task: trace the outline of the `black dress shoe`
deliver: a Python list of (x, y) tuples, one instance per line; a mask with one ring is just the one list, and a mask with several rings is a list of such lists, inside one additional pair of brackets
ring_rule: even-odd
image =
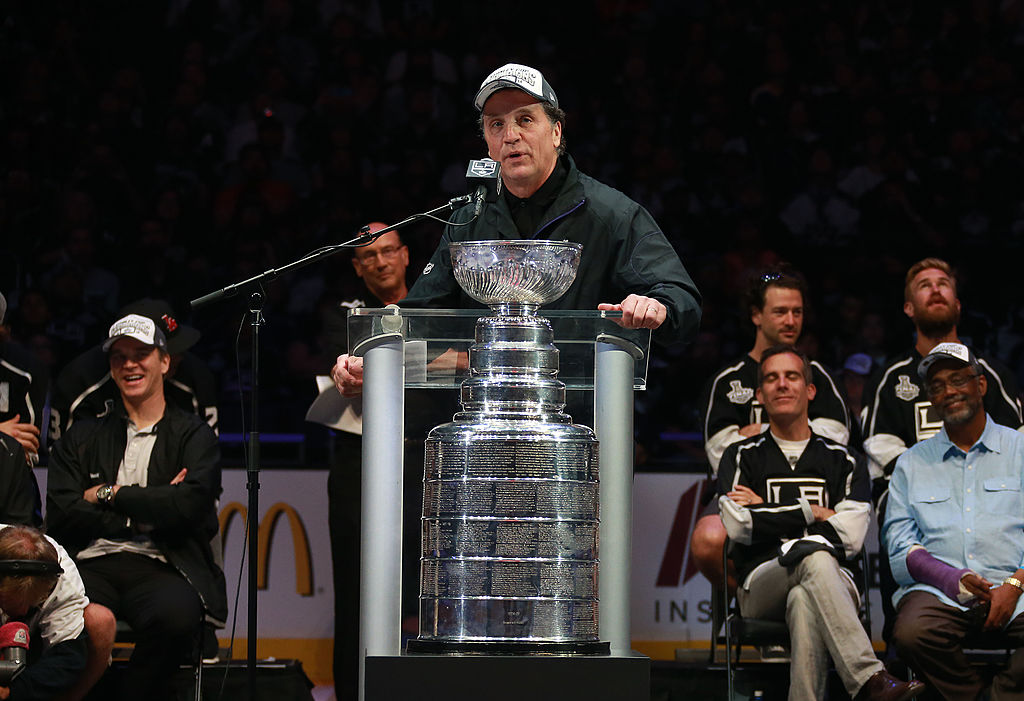
[(871, 676), (861, 689), (856, 696), (856, 701), (906, 701), (914, 698), (924, 692), (925, 686), (922, 682), (915, 680), (904, 682), (892, 676), (887, 672), (882, 670)]

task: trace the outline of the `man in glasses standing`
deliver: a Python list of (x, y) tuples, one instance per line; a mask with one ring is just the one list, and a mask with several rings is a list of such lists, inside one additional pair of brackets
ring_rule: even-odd
[[(328, 502), (334, 590), (335, 632), (333, 659), (334, 684), (339, 699), (355, 698), (358, 692), (359, 651), (358, 646), (361, 495), (361, 434), (340, 430), (333, 437), (333, 453), (328, 474)], [(324, 320), (324, 334), (329, 357), (333, 359), (348, 352), (347, 322), (349, 309), (366, 307), (377, 308), (396, 303), (407, 295), (407, 268), (409, 264), (409, 251), (397, 231), (389, 231), (369, 245), (355, 249), (352, 258), (353, 269), (365, 287), (365, 293), (340, 302), (327, 311)], [(404, 550), (417, 560), (406, 562), (403, 567), (406, 594), (404, 607), (407, 612), (415, 605), (415, 581), (418, 571), (418, 529), (405, 528), (406, 539), (415, 538), (416, 546)], [(421, 473), (405, 479), (407, 513), (415, 508), (418, 516)], [(414, 472), (422, 469), (422, 439), (418, 446), (419, 463), (413, 456), (406, 463)], [(387, 227), (383, 222), (371, 222), (367, 228), (372, 233)]]
[[(406, 276), (406, 270), (409, 264), (409, 251), (396, 231), (391, 231), (384, 234), (373, 243), (367, 246), (355, 249), (352, 260), (356, 275), (362, 279), (367, 289), (383, 306), (403, 299), (408, 292)], [(374, 223), (369, 226), (373, 232), (386, 227), (382, 223)], [(368, 306), (378, 306), (374, 302)]]
[[(960, 343), (940, 343), (916, 367), (931, 406), (941, 421), (939, 432), (899, 455), (890, 483), (887, 510), (881, 536), (898, 589), (893, 640), (902, 658), (944, 699), (1024, 699), (1024, 618), (1024, 597), (1024, 434), (998, 424), (986, 413), (984, 397), (993, 390), (977, 357)], [(1002, 630), (1015, 650), (1006, 669), (998, 672), (988, 690), (962, 653), (966, 636), (994, 634)]]

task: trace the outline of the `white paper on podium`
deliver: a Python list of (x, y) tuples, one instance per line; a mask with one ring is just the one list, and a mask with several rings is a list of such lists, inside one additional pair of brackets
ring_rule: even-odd
[(317, 376), (316, 378), (319, 394), (307, 411), (305, 418), (308, 421), (318, 423), (334, 429), (362, 435), (362, 397), (347, 398), (342, 396), (335, 386), (333, 380), (328, 376)]
[[(318, 396), (309, 408), (305, 417), (307, 421), (318, 423), (334, 429), (362, 435), (362, 396), (350, 398), (342, 396), (329, 376), (317, 375), (316, 379), (318, 388)], [(413, 340), (404, 342), (406, 382), (424, 382), (426, 375), (426, 340)]]

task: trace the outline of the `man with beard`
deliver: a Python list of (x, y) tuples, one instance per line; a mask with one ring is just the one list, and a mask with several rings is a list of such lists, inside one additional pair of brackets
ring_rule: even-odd
[[(955, 276), (949, 263), (936, 258), (927, 258), (911, 266), (906, 276), (904, 311), (914, 324), (916, 331), (916, 344), (910, 351), (894, 360), (875, 374), (865, 387), (864, 395), (866, 407), (864, 448), (872, 462), (868, 465), (874, 478), (891, 475), (896, 458), (910, 446), (937, 433), (942, 426), (928, 398), (915, 381), (914, 366), (935, 347), (942, 342), (960, 342), (957, 332), (961, 306), (957, 293)], [(989, 391), (985, 397), (985, 408), (996, 422), (1016, 429), (1023, 424), (1017, 383), (1011, 372), (995, 360), (978, 358), (989, 385)]]
[[(763, 432), (768, 425), (763, 406), (755, 397), (759, 364), (765, 349), (780, 344), (794, 345), (801, 335), (805, 309), (806, 283), (802, 275), (788, 266), (782, 265), (764, 271), (753, 279), (745, 296), (755, 333), (754, 345), (748, 353), (722, 369), (710, 382), (705, 394), (704, 433), (705, 449), (713, 477), (717, 474), (719, 461), (728, 446)], [(851, 418), (843, 398), (831, 376), (821, 364), (810, 361), (812, 379), (817, 391), (809, 406), (810, 425), (816, 433), (844, 445), (849, 442)], [(691, 552), (701, 572), (713, 583), (722, 583), (722, 549), (726, 535), (717, 511), (717, 501), (713, 501), (698, 522), (691, 540)]]
[[(1024, 626), (1022, 589), (1024, 582), (1024, 435), (997, 423), (984, 411), (984, 398), (993, 390), (978, 359), (961, 343), (939, 343), (916, 367), (941, 426), (935, 435), (914, 445), (898, 458), (891, 478), (887, 511), (881, 535), (899, 589), (894, 598), (899, 609), (892, 637), (901, 656), (943, 699), (970, 701), (977, 699), (1024, 699)], [(1016, 649), (1007, 667), (995, 675), (988, 689), (962, 653), (966, 637), (990, 636), (1001, 631), (1009, 640), (1008, 646)]]
[[(927, 257), (911, 266), (906, 276), (904, 311), (914, 324), (917, 332), (915, 346), (908, 352), (892, 361), (873, 376), (864, 388), (864, 449), (869, 459), (879, 520), (885, 515), (888, 481), (899, 456), (911, 446), (936, 434), (943, 426), (928, 396), (916, 381), (915, 368), (939, 343), (960, 342), (957, 332), (961, 306), (957, 294), (955, 277), (950, 264), (940, 259)], [(984, 398), (985, 409), (995, 422), (1015, 429), (1023, 424), (1017, 383), (1009, 370), (993, 359), (978, 358), (978, 364), (989, 388)], [(884, 616), (883, 639), (890, 640), (894, 613), (891, 601), (895, 588), (886, 558), (882, 558), (878, 564)]]

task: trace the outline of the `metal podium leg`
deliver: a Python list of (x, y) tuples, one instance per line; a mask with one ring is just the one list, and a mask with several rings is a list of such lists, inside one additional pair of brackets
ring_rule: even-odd
[(399, 655), (401, 643), (401, 599), (404, 395), (403, 341), (399, 334), (390, 334), (373, 339), (375, 343), (364, 352), (364, 374), (362, 454), (360, 590), (360, 640), (359, 701), (365, 698), (365, 656), (370, 655)]
[(634, 354), (625, 347), (613, 343), (597, 342), (595, 346), (595, 432), (600, 443), (600, 477), (599, 588), (599, 639), (609, 641), (612, 654), (628, 655), (631, 650), (630, 621), (630, 588), (633, 468), (633, 384)]

